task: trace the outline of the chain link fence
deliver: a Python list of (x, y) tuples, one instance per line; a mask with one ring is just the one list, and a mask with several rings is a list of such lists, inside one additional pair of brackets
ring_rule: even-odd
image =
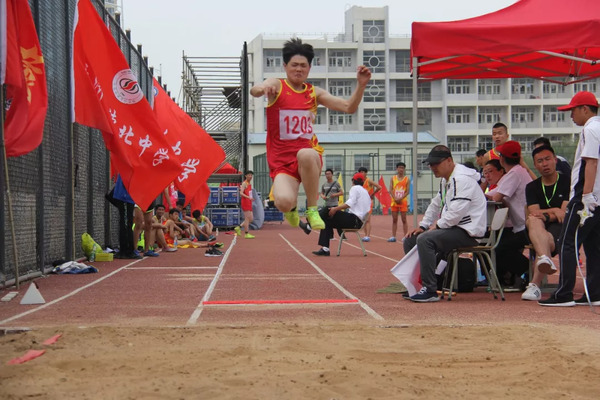
[[(69, 260), (83, 256), (81, 248), (81, 235), (87, 231), (99, 244), (111, 247), (118, 242), (117, 220), (118, 212), (103, 198), (110, 188), (108, 155), (100, 132), (71, 122), (70, 51), (76, 0), (59, 0), (53, 1), (29, 0), (45, 62), (48, 93), (48, 108), (42, 145), (28, 155), (7, 159), (8, 183), (5, 178), (4, 159), (0, 160), (0, 211), (0, 283), (4, 286), (15, 283), (15, 268), (22, 279), (44, 273), (54, 260)], [(101, 0), (93, 0), (94, 4), (121, 48), (147, 97), (152, 94), (152, 74), (138, 48), (134, 47), (115, 19), (108, 15)], [(16, 245), (18, 258), (15, 258), (8, 208), (8, 188), (12, 199)]]

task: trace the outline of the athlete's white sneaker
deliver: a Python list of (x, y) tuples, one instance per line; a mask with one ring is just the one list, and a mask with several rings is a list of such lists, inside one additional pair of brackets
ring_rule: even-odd
[(542, 294), (540, 289), (537, 285), (533, 283), (529, 283), (529, 284), (526, 289), (523, 293), (521, 297), (522, 300), (537, 301), (541, 300), (541, 294)]

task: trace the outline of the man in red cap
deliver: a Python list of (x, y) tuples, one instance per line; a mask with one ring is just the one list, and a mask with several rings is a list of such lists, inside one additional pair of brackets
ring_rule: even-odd
[[(539, 305), (548, 306), (600, 305), (600, 229), (600, 211), (597, 207), (600, 203), (600, 166), (598, 162), (600, 149), (600, 119), (597, 115), (599, 106), (596, 96), (592, 93), (584, 91), (575, 94), (568, 106), (557, 107), (559, 111), (571, 111), (571, 118), (575, 124), (582, 127), (571, 176), (571, 185), (570, 200), (568, 204), (559, 241), (560, 273), (558, 288), (548, 299), (539, 301)], [(576, 271), (579, 259), (578, 254), (579, 248), (582, 244), (586, 255), (586, 284), (589, 297), (584, 293), (582, 297), (573, 301), (573, 291), (576, 281)]]
[[(330, 238), (333, 237), (333, 229), (360, 229), (371, 207), (371, 199), (368, 192), (363, 186), (365, 177), (362, 173), (355, 173), (352, 179), (353, 185), (349, 192), (348, 200), (344, 203), (335, 207), (329, 208), (325, 207), (321, 210), (320, 215), (325, 224), (325, 228), (320, 231), (318, 244), (322, 247), (317, 251), (313, 251), (313, 254), (320, 256), (330, 256), (329, 246)], [(346, 208), (349, 212), (343, 212)]]
[(506, 285), (511, 286), (517, 282), (514, 281), (529, 269), (529, 261), (523, 254), (524, 246), (530, 243), (526, 230), (525, 210), (526, 206), (526, 185), (532, 180), (528, 172), (521, 164), (521, 145), (515, 141), (508, 141), (496, 148), (500, 155), (500, 162), (506, 173), (499, 181), (497, 187), (487, 192), (486, 196), (493, 201), (502, 202), (509, 208), (507, 223), (496, 251), (497, 267), (497, 274), (500, 281)]

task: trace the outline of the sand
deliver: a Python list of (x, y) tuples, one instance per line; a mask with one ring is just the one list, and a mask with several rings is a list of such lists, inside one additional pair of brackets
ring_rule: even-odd
[[(432, 326), (416, 325), (286, 324), (282, 323), (250, 326), (214, 326), (161, 328), (151, 327), (89, 327), (41, 328), (23, 333), (6, 334), (0, 338), (0, 396), (4, 399), (397, 399), (415, 399), (445, 396), (454, 399), (508, 398), (523, 399), (594, 399), (600, 397), (600, 331), (582, 327), (542, 325), (529, 326), (515, 325)], [(30, 349), (47, 349), (46, 353), (38, 358), (20, 365), (6, 365), (9, 360), (21, 356)], [(60, 332), (61, 337), (54, 345), (42, 345), (43, 341)]]

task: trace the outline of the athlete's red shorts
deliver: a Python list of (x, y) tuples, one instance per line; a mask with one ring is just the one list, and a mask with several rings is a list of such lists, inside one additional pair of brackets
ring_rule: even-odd
[(407, 212), (408, 210), (408, 208), (407, 201), (402, 201), (398, 206), (398, 204), (391, 206), (391, 211), (394, 212)]
[[(299, 182), (302, 182), (298, 169), (298, 162), (296, 156), (294, 159), (288, 163), (279, 165), (273, 170), (271, 170), (270, 175), (273, 181), (277, 175), (282, 173), (290, 176), (294, 178)], [(323, 163), (322, 156), (320, 153), (319, 156), (322, 168)]]

